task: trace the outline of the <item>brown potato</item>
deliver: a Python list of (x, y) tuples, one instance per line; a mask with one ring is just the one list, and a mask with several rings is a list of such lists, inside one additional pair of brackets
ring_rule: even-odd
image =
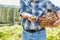
[(30, 19), (35, 20), (36, 20), (36, 17), (34, 16)]

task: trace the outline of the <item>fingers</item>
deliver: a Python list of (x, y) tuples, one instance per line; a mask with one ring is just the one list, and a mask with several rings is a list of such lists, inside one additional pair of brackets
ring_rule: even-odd
[(52, 25), (56, 26), (60, 23), (59, 19), (58, 21), (57, 21)]

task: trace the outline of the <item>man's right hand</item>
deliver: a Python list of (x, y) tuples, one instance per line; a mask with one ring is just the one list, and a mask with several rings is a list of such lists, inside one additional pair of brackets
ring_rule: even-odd
[(22, 14), (21, 12), (22, 17), (32, 22), (33, 22), (37, 21), (38, 17), (37, 17), (25, 12), (23, 12)]
[(32, 22), (34, 22), (38, 20), (38, 17), (34, 16), (30, 16), (32, 17), (28, 17), (28, 20)]

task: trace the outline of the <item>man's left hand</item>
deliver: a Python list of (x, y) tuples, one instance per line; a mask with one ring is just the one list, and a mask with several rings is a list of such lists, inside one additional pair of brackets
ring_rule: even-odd
[(53, 25), (56, 27), (60, 22), (60, 20), (57, 20)]
[(60, 9), (58, 12), (57, 10), (57, 14), (58, 20), (52, 25), (57, 26), (59, 23), (60, 25)]

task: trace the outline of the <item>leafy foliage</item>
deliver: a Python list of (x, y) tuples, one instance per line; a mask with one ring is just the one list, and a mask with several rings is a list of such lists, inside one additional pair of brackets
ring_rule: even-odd
[(12, 26), (6, 26), (0, 27), (0, 40), (19, 40), (21, 37), (22, 31), (22, 27), (19, 25), (14, 25)]
[(48, 28), (46, 29), (47, 31), (46, 30), (47, 34), (47, 40), (60, 40), (60, 23), (57, 27), (53, 28)]
[[(0, 27), (0, 40), (21, 40), (22, 32), (22, 26), (20, 25), (14, 24), (16, 25), (8, 26), (4, 25), (3, 27)], [(52, 28), (46, 28), (47, 39), (45, 40), (60, 40), (60, 25), (56, 26), (58, 27)]]

